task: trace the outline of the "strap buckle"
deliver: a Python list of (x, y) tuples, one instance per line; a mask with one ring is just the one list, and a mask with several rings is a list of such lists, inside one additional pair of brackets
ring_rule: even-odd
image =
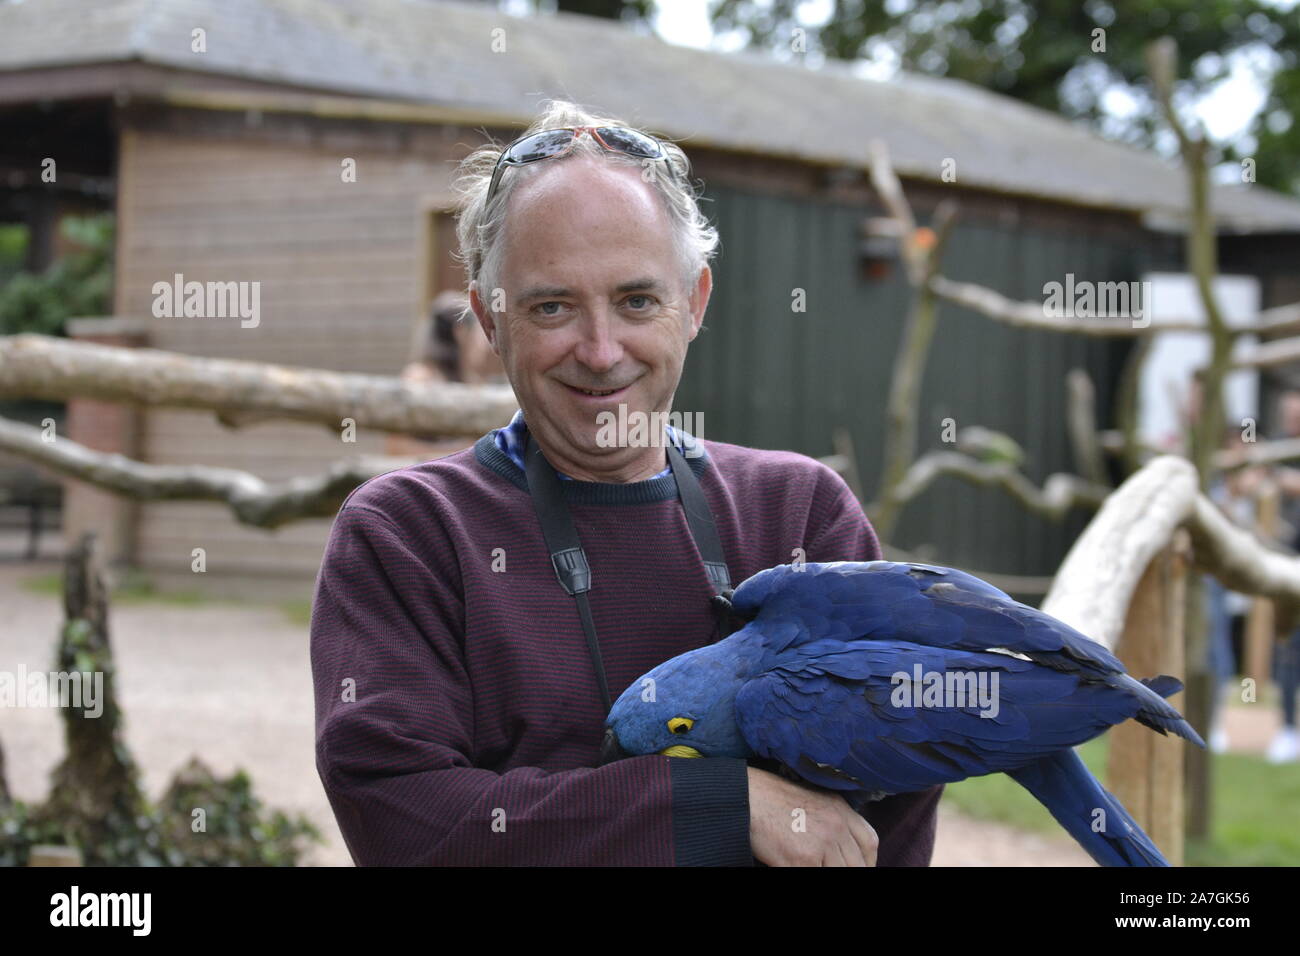
[(551, 556), (558, 580), (566, 592), (571, 596), (590, 590), (591, 584), (591, 571), (584, 552), (581, 548), (572, 548), (555, 552)]

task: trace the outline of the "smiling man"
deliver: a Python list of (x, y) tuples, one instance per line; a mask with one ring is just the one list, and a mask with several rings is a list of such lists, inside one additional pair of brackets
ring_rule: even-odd
[(834, 471), (805, 456), (703, 440), (670, 428), (639, 441), (609, 442), (608, 415), (658, 422), (670, 411), (688, 349), (700, 330), (711, 292), (717, 233), (699, 211), (686, 157), (677, 146), (557, 101), (509, 148), (484, 147), (461, 166), (459, 234), (473, 311), (503, 363), (521, 408), (510, 424), (483, 436), (471, 450), (374, 478), (349, 495), (335, 522), (317, 584), (311, 627), (319, 772), (354, 860), (359, 864), (926, 865), (931, 854), (939, 789), (878, 800), (860, 816), (838, 795), (805, 787), (734, 758), (642, 756), (598, 766), (608, 700), (657, 664), (722, 636), (710, 602), (716, 592), (770, 566), (793, 561), (871, 560), (881, 557), (876, 537), (855, 498)]

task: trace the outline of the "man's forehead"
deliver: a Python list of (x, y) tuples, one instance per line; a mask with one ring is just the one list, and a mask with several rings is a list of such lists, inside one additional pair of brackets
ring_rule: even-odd
[(510, 198), (504, 236), (503, 283), (516, 288), (515, 301), (541, 297), (578, 295), (585, 291), (614, 294), (643, 291), (669, 292), (674, 285), (677, 257), (670, 220), (652, 186), (643, 181), (637, 168), (613, 165), (588, 157), (536, 164), (554, 167), (537, 178), (521, 184)]
[[(519, 302), (527, 302), (535, 299), (577, 297), (586, 290), (577, 286), (560, 283), (533, 283), (526, 286), (517, 293), (516, 298)], [(667, 282), (662, 278), (647, 274), (631, 279), (614, 282), (607, 290), (614, 294), (623, 294), (635, 292), (647, 292), (664, 294), (670, 291)]]
[(620, 207), (620, 215), (635, 215), (642, 219), (662, 219), (664, 211), (654, 189), (643, 177), (640, 168), (585, 156), (541, 162), (517, 171), (528, 177), (515, 188), (508, 201), (507, 223), (527, 221), (530, 225), (543, 224), (545, 219), (566, 213), (600, 213), (614, 204)]

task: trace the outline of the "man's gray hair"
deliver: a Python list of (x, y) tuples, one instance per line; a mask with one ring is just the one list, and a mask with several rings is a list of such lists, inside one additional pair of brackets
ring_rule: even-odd
[[(491, 290), (498, 288), (506, 210), (511, 192), (526, 178), (544, 170), (548, 162), (561, 162), (574, 155), (589, 156), (642, 169), (647, 161), (622, 153), (605, 149), (588, 135), (579, 136), (570, 153), (556, 159), (508, 169), (502, 177), (490, 207), (486, 205), (487, 193), (497, 160), (506, 144), (491, 143), (474, 151), (460, 164), (453, 186), (457, 194), (457, 234), (460, 248), (459, 259), (464, 264), (469, 282), (477, 281), (486, 306), (491, 309)], [(675, 175), (650, 175), (647, 183), (659, 195), (669, 215), (681, 277), (687, 294), (692, 293), (695, 279), (715, 253), (719, 242), (718, 234), (700, 210), (696, 192), (690, 183), (690, 164), (684, 152), (675, 144), (656, 136), (662, 142)], [(586, 126), (629, 126), (620, 120), (594, 115), (575, 103), (551, 99), (523, 135), (554, 128)], [(655, 172), (664, 173), (661, 160), (653, 160)]]

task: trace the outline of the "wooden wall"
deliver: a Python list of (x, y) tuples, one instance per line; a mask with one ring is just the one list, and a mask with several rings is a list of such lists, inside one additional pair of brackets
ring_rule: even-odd
[[(396, 374), (408, 360), (414, 331), (425, 315), (426, 266), (443, 251), (429, 249), (428, 218), (450, 201), (447, 185), (455, 163), (475, 137), (450, 128), (397, 129), (370, 123), (328, 123), (240, 113), (128, 112), (121, 137), (119, 177), (119, 238), (115, 314), (148, 318), (152, 346), (170, 351), (380, 374)], [(236, 525), (223, 506), (168, 502), (142, 507), (136, 544), (136, 561), (147, 571), (189, 574), (192, 548), (205, 548), (209, 575), (312, 579), (318, 566), (330, 522), (308, 520), (271, 533)], [(319, 472), (328, 462), (355, 453), (383, 453), (384, 435), (359, 429), (355, 445), (322, 428), (275, 421), (228, 431), (206, 413), (160, 409), (147, 412), (144, 459), (155, 463), (216, 465), (248, 470), (270, 481)], [(260, 325), (245, 329), (238, 318), (154, 318), (154, 282), (170, 282), (177, 272), (188, 281), (260, 282)], [(356, 159), (356, 182), (342, 181), (342, 159)]]

